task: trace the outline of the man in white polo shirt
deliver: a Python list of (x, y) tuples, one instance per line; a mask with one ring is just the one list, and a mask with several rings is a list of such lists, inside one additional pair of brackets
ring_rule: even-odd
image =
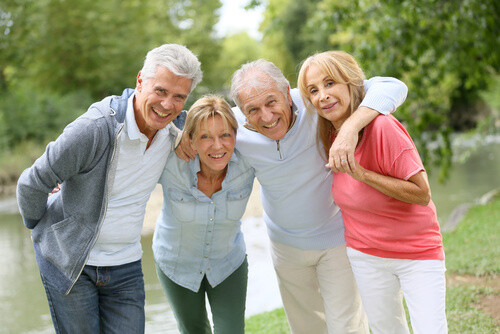
[[(189, 94), (201, 80), (202, 74), (198, 59), (184, 45), (166, 44), (152, 50), (148, 53), (143, 67), (137, 77), (136, 90), (126, 89), (121, 96), (110, 96), (92, 105), (87, 112), (66, 127), (57, 140), (49, 144), (44, 154), (20, 176), (17, 190), (18, 202), (25, 225), (32, 230), (32, 236), (36, 257), (47, 296), (56, 333), (143, 333), (145, 320), (144, 311), (144, 286), (141, 262), (142, 251), (140, 237), (146, 203), (162, 171), (177, 134), (176, 127), (170, 124), (181, 112)], [(62, 190), (51, 196), (47, 196), (59, 182)]]

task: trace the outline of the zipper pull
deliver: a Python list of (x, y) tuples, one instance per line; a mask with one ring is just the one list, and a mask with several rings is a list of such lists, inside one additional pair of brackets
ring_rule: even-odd
[(279, 154), (280, 160), (281, 160), (283, 159), (281, 153), (280, 149), (280, 145), (279, 140), (276, 141), (277, 145), (277, 150)]

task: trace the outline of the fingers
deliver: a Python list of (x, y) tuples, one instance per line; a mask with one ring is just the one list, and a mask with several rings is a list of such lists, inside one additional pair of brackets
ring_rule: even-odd
[(353, 166), (355, 165), (354, 154), (349, 154), (337, 152), (330, 152), (330, 154), (328, 162), (327, 167), (332, 169), (333, 172), (353, 172)]
[(190, 157), (188, 156), (184, 150), (183, 151), (180, 144), (175, 150), (175, 152), (179, 158), (187, 162), (191, 161), (190, 160)]
[(189, 160), (194, 160), (197, 153), (191, 146), (190, 144), (190, 140), (187, 134), (184, 132), (182, 136), (182, 138), (180, 142), (175, 149), (175, 152), (179, 158), (187, 162), (191, 161)]
[(58, 183), (56, 187), (47, 195), (50, 196), (60, 191), (60, 184)]

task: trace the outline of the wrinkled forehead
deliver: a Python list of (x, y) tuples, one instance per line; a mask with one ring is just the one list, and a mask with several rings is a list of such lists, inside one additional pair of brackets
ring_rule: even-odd
[(263, 99), (265, 99), (270, 96), (283, 95), (283, 94), (278, 88), (276, 82), (267, 75), (262, 73), (257, 73), (254, 75), (247, 75), (244, 80), (240, 89), (238, 96), (240, 100), (242, 105), (244, 105), (252, 101)]

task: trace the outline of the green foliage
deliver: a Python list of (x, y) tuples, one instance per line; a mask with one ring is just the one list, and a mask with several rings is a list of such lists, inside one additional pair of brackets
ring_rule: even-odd
[[(41, 141), (26, 141), (16, 146), (14, 150), (0, 150), (0, 197), (3, 195), (2, 192), (3, 191), (2, 186), (12, 186), (15, 190), (15, 185), (22, 171), (29, 166), (32, 165), (35, 160), (42, 155), (49, 140)], [(14, 195), (14, 193), (10, 193), (9, 195)]]
[(500, 220), (500, 198), (496, 198), (495, 200), (483, 206), (472, 207), (456, 229), (452, 232), (447, 233), (443, 236), (444, 240), (446, 257), (446, 264), (449, 272), (479, 276), (490, 275), (498, 275), (500, 272), (500, 264), (498, 260), (500, 257), (500, 250), (498, 236), (498, 223)]
[(0, 34), (0, 71), (5, 79), (5, 70), (9, 65), (13, 70), (7, 81), (27, 81), (62, 94), (77, 90), (87, 90), (95, 98), (118, 93), (124, 88), (135, 86), (135, 78), (142, 65), (145, 54), (150, 49), (161, 44), (174, 42), (184, 44), (198, 54), (206, 72), (207, 84), (213, 84), (214, 79), (210, 69), (217, 58), (218, 41), (212, 37), (213, 27), (219, 18), (216, 10), (222, 5), (219, 0), (204, 1), (200, 0), (120, 0), (98, 1), (87, 0), (71, 1), (49, 0), (6, 0), (0, 7)]
[(18, 145), (24, 141), (31, 141), (42, 142), (59, 132), (69, 123), (85, 111), (90, 104), (91, 99), (88, 93), (84, 91), (76, 91), (63, 96), (53, 93), (47, 92), (43, 92), (27, 85), (22, 87), (17, 87), (9, 94), (4, 93), (0, 97), (0, 133), (2, 140), (2, 145), (3, 149), (12, 148)]
[(285, 48), (290, 59), (285, 57), (282, 61), (286, 66), (286, 74), (293, 83), (296, 77), (289, 71), (307, 56), (318, 51), (340, 49), (352, 53), (364, 69), (368, 77), (376, 75), (393, 76), (402, 79), (409, 87), (409, 94), (405, 103), (395, 115), (407, 126), (427, 166), (440, 165), (443, 178), (450, 165), (452, 154), (449, 135), (454, 130), (461, 130), (475, 126), (481, 110), (475, 109), (480, 91), (486, 89), (492, 82), (492, 77), (500, 68), (500, 54), (494, 51), (500, 48), (499, 2), (494, 0), (463, 0), (455, 1), (415, 0), (396, 1), (392, 0), (360, 0), (350, 1), (326, 0), (269, 0), (263, 24), (264, 31), (273, 36), (281, 36), (283, 43), (272, 42), (267, 45), (278, 49)]
[(224, 37), (222, 45), (222, 51), (214, 69), (218, 73), (223, 85), (219, 88), (228, 91), (230, 87), (230, 83), (232, 75), (242, 64), (258, 59), (261, 54), (261, 47), (259, 43), (245, 32), (241, 32)]

